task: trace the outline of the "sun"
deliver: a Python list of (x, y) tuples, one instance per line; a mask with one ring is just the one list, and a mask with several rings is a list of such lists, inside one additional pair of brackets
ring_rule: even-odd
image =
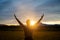
[(35, 23), (35, 21), (30, 21), (30, 25), (33, 26)]

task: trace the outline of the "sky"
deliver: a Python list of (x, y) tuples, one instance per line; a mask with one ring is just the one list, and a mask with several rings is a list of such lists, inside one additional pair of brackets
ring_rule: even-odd
[(44, 17), (42, 21), (42, 23), (51, 24), (60, 24), (60, 0), (0, 0), (0, 24), (18, 24), (14, 17), (14, 14), (16, 14), (17, 18), (23, 23), (25, 23), (27, 19), (34, 20), (34, 21), (38, 21), (43, 13), (44, 13)]

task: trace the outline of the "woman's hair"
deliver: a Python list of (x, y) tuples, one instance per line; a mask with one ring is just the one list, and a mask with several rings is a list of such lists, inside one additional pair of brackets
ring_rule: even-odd
[(29, 18), (26, 22), (27, 26), (30, 26), (30, 20)]

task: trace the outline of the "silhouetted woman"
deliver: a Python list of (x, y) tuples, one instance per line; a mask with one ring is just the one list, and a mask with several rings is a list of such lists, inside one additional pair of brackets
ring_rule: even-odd
[[(14, 16), (17, 21), (23, 29), (24, 31), (25, 36), (25, 40), (33, 40), (32, 35), (32, 30), (30, 28), (30, 22), (29, 18), (26, 22), (27, 25), (26, 26), (18, 20), (18, 19), (14, 13)], [(42, 19), (44, 15), (45, 14), (43, 14), (36, 24), (38, 24)]]

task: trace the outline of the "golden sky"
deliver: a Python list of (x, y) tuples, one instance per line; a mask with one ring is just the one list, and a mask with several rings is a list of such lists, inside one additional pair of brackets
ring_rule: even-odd
[(17, 18), (23, 23), (25, 23), (27, 19), (34, 20), (34, 21), (38, 21), (43, 13), (44, 13), (44, 17), (42, 21), (43, 23), (50, 24), (60, 24), (60, 0), (0, 0), (0, 24), (18, 24), (14, 17), (14, 14), (16, 14)]

